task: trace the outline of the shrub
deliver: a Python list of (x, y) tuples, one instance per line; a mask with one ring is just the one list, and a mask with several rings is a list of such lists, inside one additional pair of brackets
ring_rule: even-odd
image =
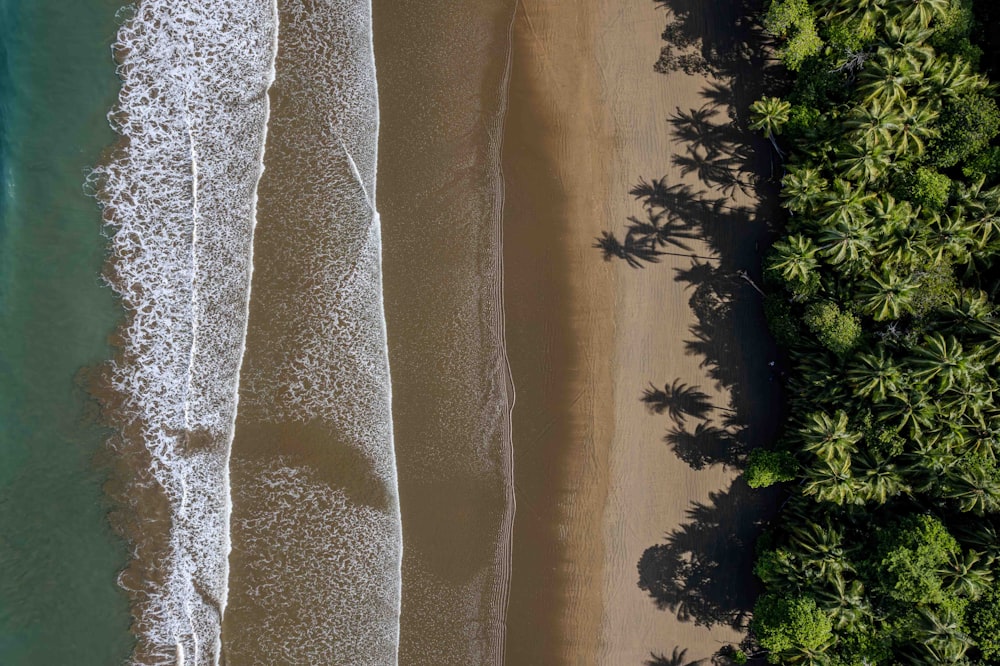
[(900, 196), (914, 204), (935, 212), (943, 209), (947, 203), (951, 194), (952, 180), (947, 176), (927, 167), (920, 167), (916, 171), (904, 176), (898, 189)]
[(951, 558), (961, 552), (958, 543), (939, 520), (929, 515), (916, 515), (907, 517), (888, 530), (883, 530), (879, 535), (878, 561), (873, 563), (872, 570), (879, 572), (877, 577), (890, 597), (905, 603), (916, 604), (940, 604), (945, 598), (944, 585), (940, 573)]
[(778, 55), (790, 70), (797, 71), (808, 58), (819, 53), (823, 46), (823, 42), (818, 33), (814, 16), (807, 0), (773, 0), (763, 21), (766, 30), (777, 37), (786, 40)]
[(994, 183), (1000, 176), (1000, 147), (993, 146), (989, 146), (968, 158), (962, 168), (962, 172), (965, 177), (973, 180), (980, 177), (984, 178), (987, 183)]
[(765, 594), (760, 597), (755, 606), (752, 620), (750, 624), (761, 646), (769, 651), (768, 659), (772, 663), (781, 663), (784, 653), (794, 653), (803, 650), (817, 651), (832, 639), (832, 622), (811, 597), (794, 597)]
[(743, 477), (751, 488), (761, 488), (768, 487), (776, 483), (791, 481), (796, 478), (797, 464), (795, 459), (790, 453), (783, 451), (773, 451), (762, 449), (756, 449), (749, 454), (747, 467)]
[(986, 147), (989, 143), (1000, 131), (1000, 112), (994, 99), (980, 93), (972, 93), (944, 103), (938, 122), (940, 137), (934, 144), (932, 150), (934, 164), (942, 168), (951, 167)]
[(1000, 589), (994, 587), (970, 606), (968, 617), (969, 632), (976, 641), (979, 648), (986, 659), (993, 660), (1000, 659)]
[(824, 346), (831, 351), (839, 355), (843, 355), (855, 348), (860, 341), (862, 330), (857, 317), (850, 313), (842, 312), (836, 303), (828, 301), (811, 304), (807, 309), (803, 318), (806, 324)]

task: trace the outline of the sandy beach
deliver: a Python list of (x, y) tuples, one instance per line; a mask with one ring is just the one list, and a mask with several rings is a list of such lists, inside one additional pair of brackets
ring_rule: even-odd
[[(768, 363), (776, 354), (765, 332), (759, 293), (738, 273), (745, 268), (752, 279), (769, 235), (759, 211), (771, 167), (766, 144), (740, 130), (737, 120), (761, 89), (749, 76), (755, 64), (736, 55), (748, 33), (747, 8), (728, 2), (706, 9), (697, 2), (671, 3), (668, 11), (651, 2), (624, 4), (603, 0), (586, 13), (575, 3), (523, 1), (517, 9), (509, 112), (503, 152), (506, 191), (504, 239), (508, 342), (517, 399), (513, 416), (517, 510), (507, 646), (508, 663), (627, 664), (686, 650), (684, 663), (710, 657), (728, 643), (738, 643), (756, 588), (750, 571), (753, 542), (769, 505), (767, 496), (751, 493), (737, 476), (742, 453), (772, 433), (779, 393)], [(664, 211), (685, 238), (656, 263), (637, 270), (620, 261), (605, 263), (591, 244), (605, 229), (622, 236), (628, 216), (645, 217), (643, 204), (628, 193), (640, 182), (665, 179)], [(698, 409), (653, 414), (639, 398), (650, 384), (702, 392)], [(654, 70), (663, 45), (673, 46)], [(660, 37), (672, 25), (671, 42)]]

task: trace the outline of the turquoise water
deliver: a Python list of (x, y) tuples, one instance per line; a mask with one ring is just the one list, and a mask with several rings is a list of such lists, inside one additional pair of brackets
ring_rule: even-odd
[(116, 27), (117, 0), (0, 0), (0, 276), (0, 665), (110, 665), (126, 659), (131, 645), (127, 600), (114, 581), (128, 554), (108, 528), (100, 475), (91, 462), (104, 433), (84, 419), (85, 395), (75, 381), (80, 368), (108, 358), (107, 338), (120, 314), (110, 293), (98, 281), (103, 249), (99, 213), (81, 187), (86, 171), (114, 139), (104, 117), (118, 89), (109, 49)]

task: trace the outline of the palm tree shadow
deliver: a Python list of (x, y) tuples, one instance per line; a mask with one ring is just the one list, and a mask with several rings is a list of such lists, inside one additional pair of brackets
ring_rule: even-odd
[(662, 390), (651, 384), (649, 389), (645, 389), (641, 399), (651, 411), (657, 414), (667, 413), (676, 423), (683, 424), (688, 416), (700, 419), (705, 418), (714, 408), (709, 399), (709, 395), (700, 390), (698, 386), (690, 386), (677, 379), (671, 384), (665, 385)]
[(664, 436), (664, 440), (679, 458), (693, 469), (698, 470), (717, 464), (736, 467), (741, 466), (745, 459), (746, 451), (741, 439), (741, 432), (721, 428), (704, 422), (697, 425), (692, 433), (681, 427), (675, 426)]
[(650, 658), (644, 662), (644, 666), (699, 666), (705, 660), (699, 659), (689, 661), (686, 659), (687, 649), (682, 649), (676, 646), (669, 657), (662, 654), (651, 653)]
[(726, 491), (711, 493), (707, 503), (694, 502), (687, 512), (687, 522), (666, 535), (664, 542), (647, 548), (637, 566), (639, 587), (648, 593), (658, 608), (675, 613), (680, 620), (707, 627), (726, 625), (738, 630), (745, 630), (759, 586), (752, 573), (754, 544), (768, 518), (775, 510), (773, 493), (752, 490), (740, 479), (736, 479)]

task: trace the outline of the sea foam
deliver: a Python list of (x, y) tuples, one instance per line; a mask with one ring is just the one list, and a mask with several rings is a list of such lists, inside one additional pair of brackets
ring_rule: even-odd
[(124, 20), (114, 44), (122, 86), (118, 103), (108, 116), (121, 141), (108, 161), (92, 173), (91, 184), (106, 213), (110, 258), (107, 278), (128, 314), (120, 332), (119, 353), (107, 373), (121, 449), (142, 452), (133, 456), (145, 469), (135, 469), (130, 493), (139, 528), (131, 531), (138, 575), (123, 574), (122, 581), (131, 594), (139, 644), (133, 658), (137, 664), (218, 664), (221, 620), (226, 601), (229, 537), (228, 458), (247, 315), (256, 184), (260, 176), (267, 110), (266, 91), (273, 77), (275, 9), (269, 0), (141, 0)]

